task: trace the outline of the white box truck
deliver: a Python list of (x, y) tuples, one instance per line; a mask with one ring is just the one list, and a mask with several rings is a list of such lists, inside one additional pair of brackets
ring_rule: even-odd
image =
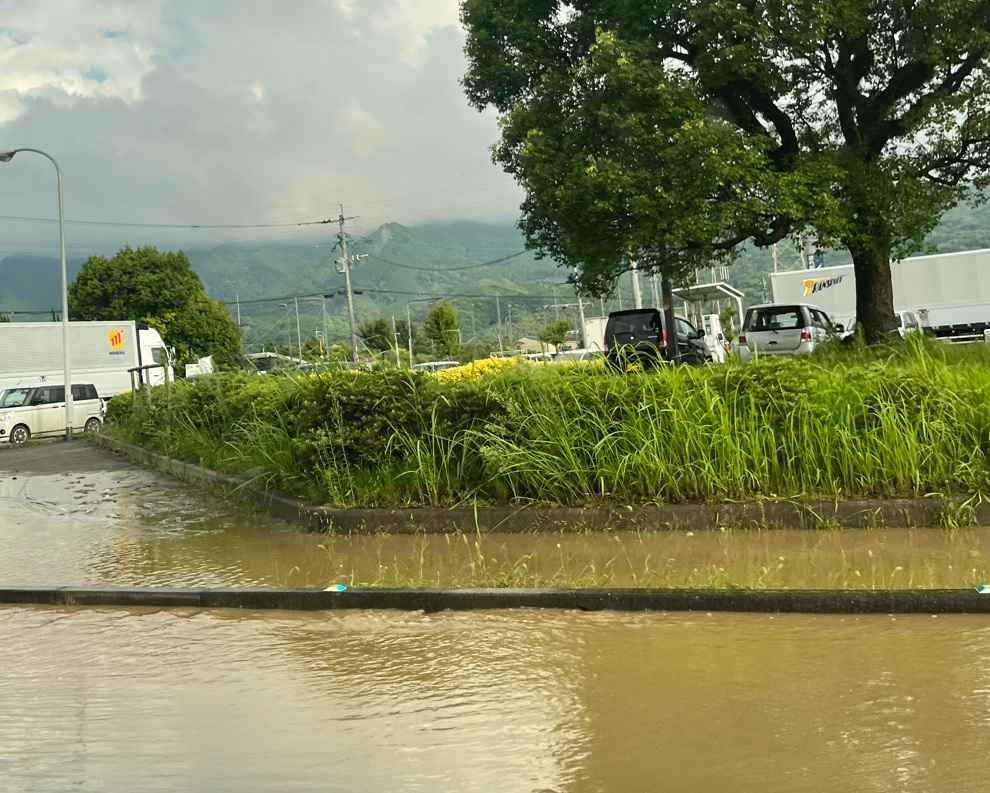
[[(913, 257), (891, 263), (894, 311), (916, 311), (930, 335), (957, 340), (983, 338), (984, 330), (990, 329), (990, 249)], [(809, 303), (822, 309), (836, 322), (848, 326), (856, 311), (855, 277), (852, 264), (833, 267), (774, 273), (770, 275), (774, 303)]]
[[(170, 381), (173, 376), (171, 350), (166, 346), (157, 330), (133, 321), (118, 322), (102, 321), (75, 322), (69, 321), (69, 347), (71, 376), (74, 383), (93, 383), (102, 399), (131, 389), (130, 369), (156, 363), (166, 363)], [(0, 389), (46, 382), (62, 385), (64, 378), (63, 338), (61, 322), (0, 322)], [(145, 371), (141, 381), (156, 385), (164, 382), (165, 372), (162, 368)]]
[(590, 350), (604, 350), (605, 327), (607, 322), (607, 317), (589, 317), (584, 320), (585, 347)]

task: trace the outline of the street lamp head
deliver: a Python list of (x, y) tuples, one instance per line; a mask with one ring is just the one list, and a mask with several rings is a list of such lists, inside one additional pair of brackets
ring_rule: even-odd
[(0, 162), (6, 163), (12, 160), (14, 156), (17, 152), (16, 150), (10, 150), (12, 151), (0, 152)]

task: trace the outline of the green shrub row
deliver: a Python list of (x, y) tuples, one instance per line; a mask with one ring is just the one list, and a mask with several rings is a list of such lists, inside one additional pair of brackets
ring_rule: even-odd
[(614, 374), (597, 367), (514, 366), (479, 378), (443, 382), (431, 374), (394, 369), (330, 372), (312, 377), (220, 375), (179, 382), (173, 388), (171, 417), (164, 414), (163, 395), (156, 391), (152, 411), (140, 400), (114, 399), (109, 413), (112, 430), (143, 446), (334, 506), (446, 505), (474, 501), (489, 503), (619, 504), (773, 498), (887, 496), (986, 491), (990, 466), (990, 367), (983, 361), (952, 361), (928, 344), (910, 342), (883, 356), (875, 350), (820, 359), (766, 359), (746, 366), (668, 367), (645, 373)]

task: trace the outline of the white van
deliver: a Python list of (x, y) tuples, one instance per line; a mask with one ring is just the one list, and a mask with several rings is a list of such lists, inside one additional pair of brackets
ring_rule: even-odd
[[(22, 444), (32, 437), (62, 436), (65, 432), (65, 390), (63, 385), (38, 384), (33, 386), (21, 386), (7, 389), (0, 394), (0, 443)], [(92, 384), (74, 384), (72, 388), (73, 404), (73, 428), (91, 432), (98, 432), (105, 416), (105, 405)]]

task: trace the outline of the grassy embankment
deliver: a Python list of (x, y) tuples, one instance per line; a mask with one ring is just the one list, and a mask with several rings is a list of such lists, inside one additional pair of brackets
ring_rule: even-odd
[(883, 349), (827, 351), (805, 359), (763, 360), (749, 366), (669, 367), (650, 373), (609, 374), (599, 366), (503, 365), (494, 361), (434, 375), (394, 369), (329, 372), (312, 377), (221, 375), (176, 383), (171, 420), (160, 410), (164, 396), (156, 393), (156, 410), (119, 396), (110, 406), (110, 431), (127, 441), (331, 506), (449, 505), (459, 503), (624, 504), (776, 498), (895, 496), (985, 492), (990, 478), (990, 350), (983, 344), (960, 350), (918, 340)]

